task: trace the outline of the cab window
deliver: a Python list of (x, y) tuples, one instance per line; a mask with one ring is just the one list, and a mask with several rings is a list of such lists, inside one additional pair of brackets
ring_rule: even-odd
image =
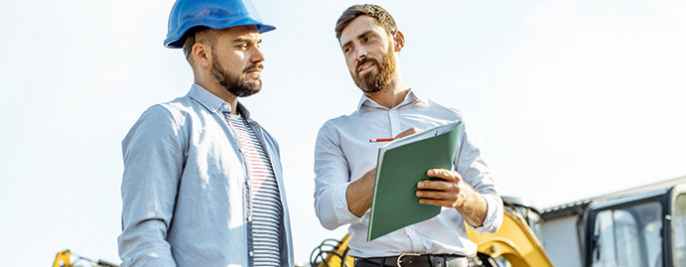
[(658, 202), (645, 202), (631, 206), (604, 210), (596, 213), (591, 243), (592, 247), (592, 267), (642, 267), (646, 266), (655, 267), (662, 267), (662, 239), (661, 235), (662, 227), (662, 205)]
[(674, 207), (674, 229), (673, 233), (674, 261), (674, 266), (679, 267), (686, 267), (686, 194), (680, 194), (676, 199)]

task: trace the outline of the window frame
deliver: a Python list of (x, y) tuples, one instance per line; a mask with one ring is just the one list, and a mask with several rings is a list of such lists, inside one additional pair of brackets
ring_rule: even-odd
[[(672, 187), (647, 193), (614, 199), (604, 202), (592, 204), (584, 214), (582, 219), (585, 223), (584, 236), (584, 266), (589, 267), (593, 265), (595, 243), (594, 238), (597, 217), (600, 212), (611, 210), (625, 209), (652, 202), (658, 202), (661, 206), (661, 215), (662, 228), (660, 234), (662, 238), (661, 242), (662, 256), (662, 266), (670, 266), (673, 261), (671, 252), (672, 246), (672, 231), (673, 223), (671, 219), (672, 210), (675, 197), (670, 193), (673, 193)], [(640, 236), (642, 240), (646, 237)], [(646, 243), (641, 244), (642, 248)]]
[(669, 265), (664, 266), (675, 266), (676, 260), (675, 256), (677, 256), (674, 252), (675, 248), (675, 244), (676, 238), (674, 237), (675, 221), (674, 216), (676, 212), (676, 201), (679, 196), (684, 196), (686, 199), (686, 185), (675, 185), (670, 192), (670, 203), (669, 213), (665, 216), (669, 223), (669, 231), (668, 240), (666, 245), (670, 249), (665, 253), (665, 257), (669, 261)]

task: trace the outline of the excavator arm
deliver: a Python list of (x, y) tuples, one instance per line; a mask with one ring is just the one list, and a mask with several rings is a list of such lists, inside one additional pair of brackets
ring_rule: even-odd
[(479, 233), (468, 228), (467, 232), (470, 239), (477, 244), (477, 251), (482, 255), (486, 255), (496, 261), (506, 260), (514, 267), (552, 267), (553, 265), (537, 238), (520, 215), (512, 211), (504, 211), (503, 222), (499, 231), (493, 234), (489, 233)]
[[(482, 234), (467, 228), (469, 238), (477, 244), (478, 256), (469, 258), (470, 267), (501, 267), (505, 266), (518, 267), (553, 267), (542, 246), (522, 217), (514, 211), (505, 211), (502, 226), (495, 234), (486, 233)], [(348, 243), (350, 236), (346, 234), (341, 240), (328, 239), (321, 243), (312, 253), (310, 259), (311, 266), (324, 267), (353, 267), (354, 259), (348, 255)], [(508, 266), (504, 261), (510, 262)]]
[[(114, 264), (101, 260), (93, 260), (74, 254), (68, 250), (65, 250), (58, 252), (53, 263), (53, 267), (72, 267), (83, 266), (81, 265), (74, 265), (77, 263), (86, 262), (88, 265), (85, 266), (98, 267), (118, 267), (118, 265)], [(72, 258), (74, 258), (74, 263), (72, 263)]]
[(72, 266), (71, 261), (71, 252), (68, 250), (64, 250), (57, 253), (53, 266), (54, 267), (70, 267)]

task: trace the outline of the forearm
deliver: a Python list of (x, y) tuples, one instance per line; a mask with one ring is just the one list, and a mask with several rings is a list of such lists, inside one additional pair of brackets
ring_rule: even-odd
[(466, 116), (463, 117), (464, 127), (464, 134), (462, 139), (461, 146), (455, 161), (455, 170), (463, 175), (463, 181), (470, 185), (471, 191), (479, 195), (471, 196), (468, 202), (475, 203), (468, 208), (461, 212), (466, 221), (476, 230), (480, 232), (484, 232), (495, 233), (499, 228), (502, 222), (503, 214), (503, 205), (495, 186), (488, 167), (482, 155), (481, 142), (473, 124)]
[(376, 169), (373, 169), (368, 172), (364, 174), (361, 178), (354, 181), (350, 183), (347, 189), (346, 194), (346, 200), (348, 204), (348, 208), (351, 213), (358, 217), (362, 217), (371, 207), (371, 203), (373, 192), (375, 176)]
[(149, 221), (135, 227), (128, 227), (123, 231), (118, 240), (119, 254), (122, 261), (122, 267), (156, 266), (165, 267), (173, 267), (177, 265), (171, 252), (170, 244), (156, 233), (161, 232), (155, 224), (163, 224), (159, 221)]
[(120, 257), (123, 261), (123, 267), (153, 266), (176, 266), (171, 251), (171, 246), (166, 238), (168, 229), (172, 219), (172, 213), (176, 191), (176, 185), (172, 183), (162, 183), (157, 179), (131, 174), (138, 172), (135, 164), (127, 164), (122, 185), (122, 222), (123, 230), (118, 240)]
[(152, 266), (176, 266), (171, 251), (171, 246), (166, 238), (168, 234), (168, 230), (172, 220), (172, 216), (176, 193), (176, 184), (172, 182), (167, 183), (161, 182), (160, 176), (146, 177), (131, 174), (141, 172), (140, 168), (136, 168), (137, 164), (127, 164), (122, 185), (122, 222), (123, 230), (118, 240), (120, 257), (123, 261), (123, 267)]
[(462, 204), (454, 207), (462, 216), (466, 222), (470, 225), (474, 227), (478, 227), (482, 226), (487, 215), (488, 209), (488, 204), (483, 196), (479, 193), (470, 188), (472, 192), (466, 195), (466, 197)]

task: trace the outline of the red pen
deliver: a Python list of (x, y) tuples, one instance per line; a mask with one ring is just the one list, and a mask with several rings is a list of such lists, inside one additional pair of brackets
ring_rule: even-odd
[(394, 140), (396, 138), (380, 138), (376, 139), (370, 139), (369, 141), (370, 143), (377, 142), (389, 142)]

